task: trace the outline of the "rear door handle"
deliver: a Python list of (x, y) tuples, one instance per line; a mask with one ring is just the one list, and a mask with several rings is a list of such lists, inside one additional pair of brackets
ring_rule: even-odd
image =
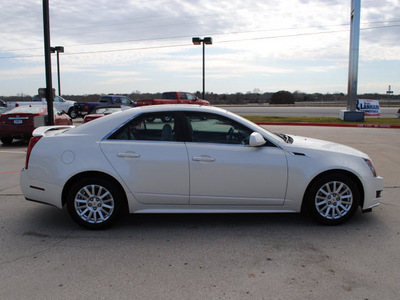
[(194, 161), (205, 162), (214, 162), (216, 159), (212, 157), (205, 155), (201, 155), (203, 156), (192, 157), (193, 162)]
[(140, 156), (141, 155), (135, 152), (127, 151), (129, 152), (119, 153), (117, 155), (118, 157), (125, 158), (139, 158)]

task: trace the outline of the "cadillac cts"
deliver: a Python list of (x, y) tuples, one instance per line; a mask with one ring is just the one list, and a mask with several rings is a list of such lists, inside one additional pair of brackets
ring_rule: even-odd
[(325, 141), (290, 135), (272, 133), (237, 115), (214, 107), (187, 105), (160, 105), (134, 108), (91, 121), (78, 127), (66, 126), (41, 127), (35, 130), (28, 149), (25, 168), (21, 172), (20, 184), (26, 199), (49, 204), (61, 208), (65, 207), (71, 216), (78, 224), (91, 229), (105, 228), (114, 223), (122, 213), (233, 213), (306, 212), (322, 224), (334, 225), (347, 221), (360, 206), (363, 213), (378, 205), (383, 187), (383, 178), (377, 176), (372, 162), (366, 154), (347, 146)]

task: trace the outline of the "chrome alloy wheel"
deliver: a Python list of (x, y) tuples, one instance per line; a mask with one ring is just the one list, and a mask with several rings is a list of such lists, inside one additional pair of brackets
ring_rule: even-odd
[(352, 207), (353, 201), (353, 195), (351, 189), (345, 183), (338, 181), (332, 181), (328, 182), (321, 187), (316, 194), (315, 199), (315, 206), (318, 213), (323, 217), (327, 219), (339, 219), (346, 215), (350, 211)]
[(114, 199), (112, 195), (108, 189), (100, 185), (91, 184), (83, 187), (78, 191), (74, 199), (74, 207), (76, 212), (80, 218), (86, 222), (93, 224), (98, 224), (104, 222), (112, 216), (115, 207), (115, 203)]

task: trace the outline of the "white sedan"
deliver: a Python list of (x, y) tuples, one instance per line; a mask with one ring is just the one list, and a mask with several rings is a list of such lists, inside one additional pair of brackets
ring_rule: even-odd
[(364, 153), (350, 147), (330, 142), (295, 136), (272, 133), (245, 119), (228, 111), (212, 107), (185, 105), (161, 105), (134, 108), (98, 119), (77, 127), (62, 126), (40, 127), (34, 131), (28, 150), (25, 168), (21, 171), (20, 184), (26, 199), (49, 204), (61, 208), (66, 207), (70, 215), (78, 224), (91, 229), (105, 228), (114, 223), (122, 213), (230, 213), (307, 212), (319, 222), (329, 225), (339, 224), (349, 219), (360, 206), (363, 213), (378, 205), (383, 187), (383, 178), (377, 176), (370, 158)]

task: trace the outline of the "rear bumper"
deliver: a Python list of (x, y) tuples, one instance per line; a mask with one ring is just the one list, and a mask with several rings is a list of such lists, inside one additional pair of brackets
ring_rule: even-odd
[(2, 124), (0, 128), (0, 137), (16, 137), (20, 136), (27, 137), (31, 136), (34, 129), (35, 129), (33, 125), (12, 125)]
[(28, 169), (22, 168), (20, 175), (20, 186), (22, 191), (24, 195), (27, 200), (42, 203), (51, 205), (62, 209), (62, 202), (61, 197), (62, 191), (60, 187), (44, 182), (33, 179), (28, 175)]

